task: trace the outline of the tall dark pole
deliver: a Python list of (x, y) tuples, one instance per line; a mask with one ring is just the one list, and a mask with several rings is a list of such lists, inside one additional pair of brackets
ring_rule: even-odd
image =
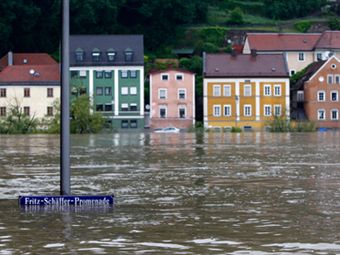
[(69, 101), (69, 57), (69, 0), (63, 0), (62, 9), (62, 57), (61, 61), (62, 65), (61, 76), (62, 74), (61, 93), (61, 136), (60, 143), (61, 151), (60, 156), (61, 160), (60, 165), (61, 169), (60, 178), (60, 195), (70, 195), (70, 130), (70, 121), (69, 114), (70, 110)]

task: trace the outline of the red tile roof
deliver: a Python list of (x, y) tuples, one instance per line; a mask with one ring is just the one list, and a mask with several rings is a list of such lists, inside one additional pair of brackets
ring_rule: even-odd
[(321, 35), (320, 33), (309, 33), (311, 34), (295, 33), (290, 34), (288, 33), (247, 33), (247, 39), (249, 43), (250, 49), (255, 49), (259, 51), (292, 51), (296, 50), (311, 51), (313, 50), (315, 46)]
[(340, 31), (326, 31), (324, 32), (323, 32), (315, 47), (315, 48), (322, 49), (340, 49)]
[(227, 54), (207, 54), (204, 58), (204, 76), (207, 77), (272, 77), (289, 77), (288, 71), (284, 57), (282, 54), (262, 54), (255, 57), (251, 55), (240, 55), (234, 56)]
[[(13, 53), (13, 65), (46, 65), (57, 64), (57, 63), (51, 56), (46, 53)], [(8, 66), (8, 54), (5, 55), (5, 56), (0, 59), (0, 70), (7, 66)]]
[[(4, 68), (2, 72), (0, 72), (0, 82), (2, 83), (7, 82), (11, 83), (16, 82), (27, 82), (31, 83), (42, 82), (60, 82), (60, 68), (59, 64), (54, 64), (52, 65), (18, 65), (8, 66)], [(31, 74), (32, 70), (34, 70), (35, 74)]]

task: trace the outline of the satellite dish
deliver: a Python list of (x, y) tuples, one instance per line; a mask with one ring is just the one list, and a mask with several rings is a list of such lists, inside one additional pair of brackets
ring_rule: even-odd
[(34, 75), (35, 71), (34, 69), (30, 69), (29, 72), (31, 75)]

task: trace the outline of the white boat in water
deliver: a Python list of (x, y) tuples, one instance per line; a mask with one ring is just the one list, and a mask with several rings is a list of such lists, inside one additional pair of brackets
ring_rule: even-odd
[(165, 127), (167, 128), (157, 129), (153, 132), (160, 133), (179, 133), (180, 131), (181, 130), (175, 127)]

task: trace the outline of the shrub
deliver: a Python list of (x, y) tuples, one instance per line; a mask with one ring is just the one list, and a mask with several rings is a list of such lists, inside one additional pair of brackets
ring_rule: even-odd
[(329, 19), (328, 24), (331, 30), (340, 30), (340, 19), (337, 18), (337, 17), (333, 17)]
[(303, 33), (307, 32), (310, 28), (312, 24), (311, 23), (310, 21), (298, 21), (300, 22), (296, 22), (294, 25), (295, 29), (302, 33)]
[(242, 11), (239, 7), (237, 7), (231, 11), (230, 14), (229, 20), (227, 22), (228, 24), (235, 25), (240, 25), (244, 24), (244, 15)]
[(242, 132), (242, 129), (239, 127), (232, 127), (231, 130), (232, 133), (238, 133)]

